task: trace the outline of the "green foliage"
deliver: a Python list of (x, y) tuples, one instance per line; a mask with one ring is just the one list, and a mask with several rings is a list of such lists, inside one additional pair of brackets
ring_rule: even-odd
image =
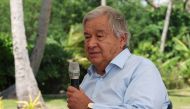
[(29, 53), (31, 53), (32, 49), (34, 45), (38, 30), (38, 24), (40, 12), (41, 6), (41, 0), (24, 0), (23, 3), (24, 17), (25, 31), (27, 32), (25, 32), (27, 40)]
[(10, 24), (11, 26), (10, 17), (10, 13), (9, 4), (9, 0), (1, 0), (0, 3), (0, 24), (1, 24), (0, 28), (0, 32), (10, 33), (9, 32), (11, 31), (11, 27)]
[(150, 58), (154, 61), (156, 61), (161, 54), (160, 54), (156, 52), (160, 49), (156, 46), (158, 45), (155, 45), (149, 41), (143, 41), (139, 43), (138, 48), (134, 50), (134, 53), (140, 55), (142, 55), (147, 58)]
[(68, 65), (67, 58), (71, 57), (70, 56), (63, 48), (58, 42), (54, 41), (49, 42), (50, 39), (48, 37), (48, 44), (47, 42), (45, 53), (41, 64), (40, 69), (38, 73), (37, 78), (40, 88), (43, 93), (58, 93), (60, 89), (61, 90), (66, 89), (67, 86), (69, 82), (69, 77), (67, 71), (68, 73)]
[[(55, 0), (57, 1), (52, 1), (52, 10), (50, 22), (49, 29), (49, 34), (54, 35), (52, 36), (57, 36), (66, 38), (68, 36), (64, 34), (67, 34), (70, 30), (71, 25), (73, 25), (77, 23), (81, 23), (82, 21), (83, 16), (90, 10), (95, 7), (99, 5), (99, 1), (97, 0), (87, 0), (89, 1), (83, 0)], [(90, 4), (92, 5), (89, 5)]]
[(12, 84), (13, 81), (14, 83), (14, 66), (13, 68), (14, 64), (13, 57), (12, 46), (12, 42), (9, 34), (8, 34), (1, 32), (0, 33), (0, 81), (1, 79), (0, 86), (0, 90), (1, 90)]
[(190, 70), (189, 72), (190, 64), (190, 57), (189, 59), (190, 55), (190, 45), (189, 47), (190, 41), (190, 35), (188, 34), (184, 36), (183, 35), (184, 39), (183, 37), (182, 40), (175, 38), (173, 39), (175, 43), (176, 47), (175, 45), (175, 49), (178, 54), (179, 56), (180, 54), (180, 60), (178, 61), (179, 69), (182, 74), (183, 77), (188, 84), (190, 84), (188, 81), (188, 80), (190, 77)]
[(74, 24), (76, 25), (71, 25), (71, 26), (67, 39), (66, 38), (67, 42), (65, 43), (65, 47), (64, 47), (66, 51), (70, 52), (72, 55), (73, 60), (77, 61), (81, 64), (82, 64), (84, 68), (87, 68), (89, 65), (89, 63), (85, 56), (84, 45), (84, 37), (82, 31), (83, 31), (82, 29), (82, 25), (80, 24)]
[[(126, 1), (122, 0), (121, 1), (117, 1), (117, 2), (114, 1), (113, 0), (111, 5), (122, 12), (126, 18), (128, 25), (129, 28), (128, 28), (131, 34), (130, 46), (131, 50), (135, 49), (138, 46), (139, 40), (142, 40), (153, 37), (153, 36), (145, 33), (149, 31), (148, 27), (146, 26), (150, 24), (149, 22), (150, 22), (148, 15), (148, 11), (141, 5), (139, 0)], [(147, 27), (147, 29), (145, 29), (146, 27)], [(142, 37), (139, 37), (140, 36)], [(149, 37), (150, 36), (152, 37)]]
[(181, 75), (178, 69), (177, 63), (180, 57), (179, 56), (177, 57), (168, 58), (166, 61), (163, 61), (160, 67), (162, 73), (163, 79), (168, 88), (182, 88), (183, 86), (183, 81), (181, 77)]

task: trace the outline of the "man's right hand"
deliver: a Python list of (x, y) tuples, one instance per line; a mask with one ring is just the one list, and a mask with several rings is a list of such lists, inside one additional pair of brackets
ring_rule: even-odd
[(82, 89), (78, 90), (77, 88), (70, 86), (67, 88), (67, 101), (68, 105), (67, 105), (69, 109), (86, 109), (88, 108), (88, 104), (91, 102), (93, 102), (88, 98), (89, 97), (85, 95), (84, 91), (80, 90)]

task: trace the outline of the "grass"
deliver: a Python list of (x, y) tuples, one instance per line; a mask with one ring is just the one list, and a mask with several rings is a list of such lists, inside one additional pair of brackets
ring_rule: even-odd
[[(49, 109), (69, 109), (67, 108), (66, 97), (50, 97), (46, 96), (44, 97), (45, 99), (46, 104), (48, 108)], [(9, 99), (7, 100), (6, 98), (4, 101), (3, 99), (4, 109), (16, 109), (17, 105), (16, 101), (17, 103), (17, 101), (13, 99)]]
[(172, 101), (173, 105), (173, 109), (190, 109), (190, 88), (185, 88), (187, 89), (173, 90), (168, 90), (170, 97), (170, 98)]
[(47, 105), (48, 108), (51, 109), (69, 109), (67, 108), (66, 97), (59, 97), (55, 98), (51, 97), (45, 97), (45, 101)]
[(17, 100), (9, 99), (10, 100), (5, 99), (4, 101), (3, 99), (3, 103), (4, 109), (16, 109), (17, 106), (16, 101)]
[[(171, 100), (173, 104), (173, 109), (190, 109), (190, 88), (186, 88), (188, 89), (174, 90), (168, 90), (170, 97)], [(66, 97), (56, 97), (44, 96), (46, 104), (49, 109), (69, 109), (67, 108)], [(16, 100), (5, 100), (7, 99), (3, 100), (4, 109), (16, 109)]]

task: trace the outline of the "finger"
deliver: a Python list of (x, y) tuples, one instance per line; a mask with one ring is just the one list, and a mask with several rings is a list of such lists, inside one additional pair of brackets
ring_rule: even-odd
[(67, 106), (69, 109), (73, 109), (73, 104), (74, 102), (70, 99), (68, 99), (67, 102)]
[(86, 93), (85, 92), (81, 87), (80, 90), (82, 93)]
[(71, 93), (74, 93), (74, 91), (72, 87), (73, 86), (69, 86), (67, 89), (67, 90), (66, 94), (68, 98), (69, 97), (73, 94)]
[(69, 109), (71, 109), (70, 105), (68, 103), (67, 106)]
[(69, 86), (66, 93), (67, 97), (70, 97), (74, 94), (80, 92), (79, 90), (74, 87), (70, 86)]
[(67, 91), (72, 91), (70, 92), (78, 91), (78, 89), (72, 86), (69, 86), (67, 89)]
[(74, 96), (74, 92), (71, 92), (67, 91), (66, 94), (67, 97), (69, 98), (73, 96)]

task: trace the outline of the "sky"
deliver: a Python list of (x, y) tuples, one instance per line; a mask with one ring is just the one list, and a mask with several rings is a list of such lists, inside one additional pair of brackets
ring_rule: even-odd
[[(155, 4), (159, 6), (159, 5), (163, 5), (167, 3), (169, 0), (154, 0)], [(145, 6), (146, 4), (145, 0), (142, 0), (142, 2)]]
[(155, 0), (156, 5), (157, 4), (161, 4), (166, 3), (169, 1), (167, 0)]

